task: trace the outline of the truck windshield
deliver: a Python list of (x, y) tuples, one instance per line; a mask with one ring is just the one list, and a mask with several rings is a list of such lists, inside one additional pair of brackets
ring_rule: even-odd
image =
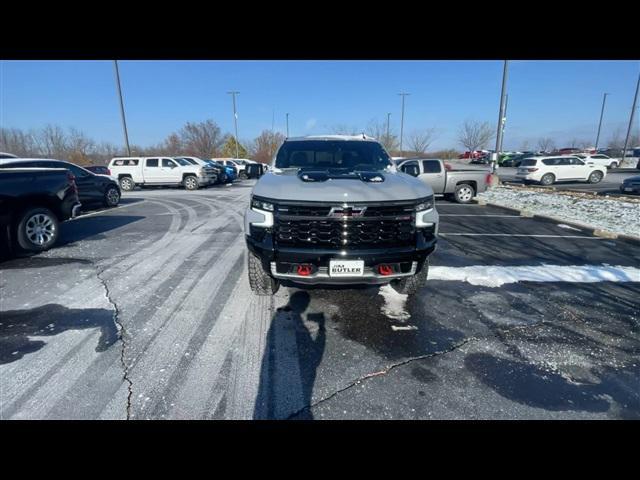
[(382, 170), (391, 165), (390, 158), (379, 143), (368, 141), (346, 141), (307, 140), (303, 141), (290, 141), (283, 144), (277, 154), (275, 168), (308, 168), (331, 169), (343, 169), (348, 171), (363, 170)]

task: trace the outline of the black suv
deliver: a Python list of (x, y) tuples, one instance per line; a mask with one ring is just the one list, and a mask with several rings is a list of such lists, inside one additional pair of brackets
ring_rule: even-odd
[(101, 204), (107, 207), (114, 207), (119, 204), (121, 193), (118, 183), (110, 177), (102, 175), (98, 175), (72, 163), (64, 161), (49, 159), (14, 159), (0, 161), (0, 168), (64, 168), (68, 170), (75, 176), (75, 180), (78, 190), (79, 199), (83, 206), (93, 204)]

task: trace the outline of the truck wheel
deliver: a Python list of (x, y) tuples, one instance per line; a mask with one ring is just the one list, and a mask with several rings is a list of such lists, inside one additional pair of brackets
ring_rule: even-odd
[(616, 162), (611, 162), (611, 163), (608, 168), (611, 169), (618, 168), (618, 163)]
[(121, 190), (126, 191), (130, 191), (134, 190), (135, 186), (135, 184), (132, 179), (131, 177), (121, 177), (119, 181)]
[(417, 292), (419, 288), (423, 287), (426, 283), (428, 275), (429, 265), (429, 259), (426, 259), (421, 270), (416, 275), (392, 281), (390, 284), (395, 291), (401, 294), (413, 295)]
[(598, 183), (602, 180), (603, 176), (602, 172), (596, 170), (591, 173), (588, 178), (588, 182), (592, 184)]
[(16, 228), (16, 239), (19, 246), (26, 251), (35, 252), (45, 251), (54, 245), (59, 235), (59, 223), (57, 218), (52, 211), (46, 208), (31, 208), (22, 213), (18, 221)]
[(248, 252), (248, 270), (250, 287), (254, 294), (262, 296), (271, 295), (275, 294), (278, 290), (280, 285), (278, 281), (274, 279), (264, 271), (260, 259), (250, 252)]
[(243, 180), (249, 179), (248, 178), (248, 177), (245, 171), (243, 171), (239, 173), (239, 178)]
[(106, 207), (115, 207), (119, 204), (120, 198), (120, 194), (118, 190), (115, 186), (111, 186), (106, 190), (104, 198), (104, 202), (103, 202)]
[(456, 186), (454, 194), (454, 198), (457, 203), (469, 203), (475, 195), (475, 191), (472, 185), (466, 184), (460, 184)]
[(186, 190), (197, 190), (199, 185), (196, 177), (192, 175), (189, 175), (185, 177), (183, 181), (183, 185)]
[(549, 173), (544, 175), (543, 175), (540, 181), (541, 184), (545, 186), (549, 186), (553, 184), (555, 181), (555, 177), (553, 174)]

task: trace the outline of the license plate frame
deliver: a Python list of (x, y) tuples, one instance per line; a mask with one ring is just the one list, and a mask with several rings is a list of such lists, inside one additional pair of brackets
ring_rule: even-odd
[[(362, 277), (364, 274), (364, 260), (351, 260), (331, 259), (329, 262), (329, 267), (328, 271), (330, 277)], [(337, 267), (342, 270), (335, 271)]]

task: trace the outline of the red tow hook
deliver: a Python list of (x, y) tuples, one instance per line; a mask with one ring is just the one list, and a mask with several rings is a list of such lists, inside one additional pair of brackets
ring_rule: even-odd
[(380, 275), (384, 275), (385, 276), (393, 274), (393, 269), (391, 265), (383, 264), (382, 264), (378, 266), (378, 271)]
[(301, 276), (308, 276), (311, 274), (312, 270), (312, 266), (308, 264), (299, 264), (297, 268), (297, 274)]

